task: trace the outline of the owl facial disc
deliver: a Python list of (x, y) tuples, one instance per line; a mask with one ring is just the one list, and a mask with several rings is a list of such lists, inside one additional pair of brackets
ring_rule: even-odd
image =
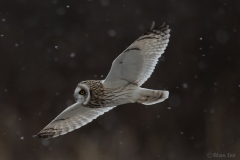
[(90, 95), (91, 97), (90, 93), (90, 89), (88, 85), (84, 84), (78, 84), (78, 85), (75, 90), (74, 95), (74, 99), (75, 97), (76, 102), (80, 103), (84, 105), (87, 105), (90, 100)]

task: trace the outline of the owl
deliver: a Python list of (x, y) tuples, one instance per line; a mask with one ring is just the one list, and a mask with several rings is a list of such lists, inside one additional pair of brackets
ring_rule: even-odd
[(157, 63), (159, 58), (166, 48), (168, 44), (170, 35), (170, 31), (168, 26), (164, 24), (160, 26), (154, 27), (155, 23), (153, 21), (149, 30), (148, 30), (119, 55), (113, 62), (109, 73), (105, 80), (88, 80), (80, 82), (77, 86), (74, 92), (74, 96), (76, 103), (68, 107), (36, 135), (40, 139), (45, 139), (60, 136), (79, 128), (85, 125), (95, 119), (99, 116), (119, 105), (130, 103), (138, 103), (146, 105), (152, 105), (163, 101), (168, 98), (170, 92), (161, 90), (156, 90), (141, 88), (141, 86), (151, 75)]

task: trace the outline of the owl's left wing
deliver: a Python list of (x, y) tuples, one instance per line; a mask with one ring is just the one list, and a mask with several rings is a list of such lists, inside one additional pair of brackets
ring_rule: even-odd
[(81, 127), (92, 121), (92, 120), (114, 108), (116, 106), (112, 107), (96, 108), (91, 108), (85, 107), (78, 103), (75, 103), (66, 109), (59, 115), (49, 124), (37, 134), (38, 139), (43, 139), (52, 138), (65, 134)]
[(154, 22), (153, 22), (150, 29), (136, 40), (122, 53), (115, 59), (113, 63), (110, 71), (103, 83), (104, 86), (109, 87), (116, 87), (126, 85), (130, 83), (140, 86), (150, 77), (158, 61), (158, 58), (163, 54), (165, 49), (168, 44), (170, 36), (168, 26), (165, 25), (154, 27)]

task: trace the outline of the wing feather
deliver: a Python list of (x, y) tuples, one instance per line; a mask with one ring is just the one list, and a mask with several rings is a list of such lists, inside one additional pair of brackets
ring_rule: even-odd
[(110, 87), (114, 86), (115, 87), (129, 84), (130, 83), (140, 86), (150, 77), (157, 63), (159, 58), (166, 48), (168, 44), (170, 35), (170, 31), (166, 25), (159, 26), (154, 28), (154, 22), (153, 22), (150, 29), (136, 40), (122, 53), (114, 60), (110, 71), (103, 83), (105, 87)]
[(59, 115), (49, 124), (37, 134), (37, 137), (40, 139), (44, 139), (56, 137), (67, 133), (79, 128), (85, 125), (95, 119), (99, 116), (110, 110), (114, 108), (114, 107), (95, 108), (91, 108), (83, 107), (81, 104), (77, 103), (76, 103), (71, 106), (70, 106), (66, 109)]

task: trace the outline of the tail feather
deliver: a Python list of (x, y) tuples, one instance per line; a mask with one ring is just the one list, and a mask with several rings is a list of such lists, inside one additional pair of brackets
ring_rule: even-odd
[(141, 88), (140, 91), (139, 97), (137, 101), (139, 103), (146, 105), (151, 105), (162, 102), (163, 101), (168, 98), (169, 94), (169, 92), (167, 91), (157, 90), (145, 89)]

